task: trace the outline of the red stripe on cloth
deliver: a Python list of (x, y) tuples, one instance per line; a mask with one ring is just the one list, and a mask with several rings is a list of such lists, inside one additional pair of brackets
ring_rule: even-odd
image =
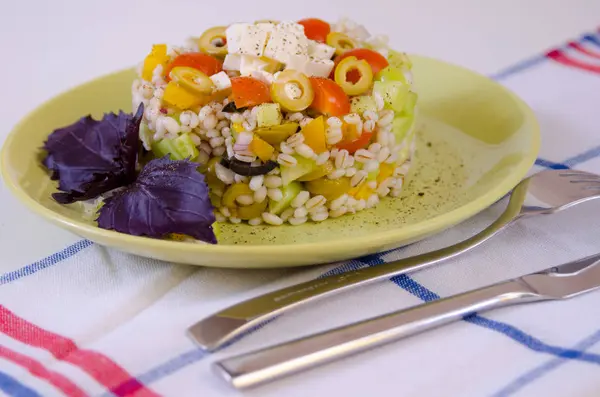
[(593, 65), (589, 64), (583, 62), (569, 57), (559, 50), (554, 50), (547, 53), (547, 57), (566, 66), (579, 68), (588, 71), (600, 74), (600, 66)]
[(1, 357), (18, 365), (27, 369), (32, 375), (45, 380), (63, 392), (66, 396), (73, 397), (87, 397), (88, 395), (74, 383), (60, 373), (48, 370), (43, 364), (36, 360), (0, 345), (0, 357)]
[(56, 359), (70, 363), (80, 368), (108, 389), (113, 389), (127, 381), (129, 388), (113, 390), (116, 395), (121, 396), (150, 397), (159, 397), (155, 393), (148, 389), (140, 382), (108, 357), (98, 352), (79, 348), (73, 340), (43, 329), (21, 318), (0, 304), (0, 331), (10, 337), (23, 343), (46, 350), (52, 354)]
[(568, 45), (572, 48), (580, 52), (597, 59), (600, 59), (600, 53), (590, 50), (576, 42), (572, 42)]

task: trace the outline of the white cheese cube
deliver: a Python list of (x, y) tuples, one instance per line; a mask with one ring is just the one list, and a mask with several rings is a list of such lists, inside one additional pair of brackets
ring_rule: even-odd
[(305, 74), (309, 76), (322, 77), (328, 77), (332, 70), (334, 66), (334, 62), (330, 60), (320, 60), (311, 58), (307, 64)]
[[(280, 24), (276, 26), (271, 34), (265, 49), (264, 55), (285, 64), (289, 56), (294, 55), (308, 55), (308, 40), (304, 34), (302, 25), (294, 24)], [(298, 25), (302, 30), (301, 32), (292, 25)]]
[(245, 32), (251, 25), (246, 23), (236, 23), (238, 24), (233, 24), (228, 27), (225, 32), (226, 33), (227, 47), (229, 54), (235, 54), (240, 52), (242, 42), (242, 38)]
[(224, 71), (218, 73), (211, 76), (210, 77), (210, 78), (215, 86), (215, 91), (222, 91), (231, 88), (231, 81), (229, 77)]
[(270, 60), (266, 59), (262, 59), (258, 57), (251, 55), (241, 55), (241, 62), (239, 70), (242, 76), (246, 76), (250, 75), (253, 71), (263, 71), (267, 69), (271, 65)]
[(246, 28), (241, 37), (239, 53), (243, 55), (251, 55), (259, 57), (263, 55), (267, 41), (273, 29), (269, 24), (262, 24), (258, 25), (252, 25)]
[(256, 70), (252, 72), (251, 72), (250, 76), (265, 83), (270, 86), (273, 82), (274, 78), (273, 74), (270, 73), (262, 70)]
[(223, 65), (223, 70), (234, 70), (239, 71), (241, 66), (241, 62), (242, 56), (238, 54), (227, 54), (224, 60)]
[(335, 48), (332, 47), (326, 44), (317, 42), (309, 39), (308, 55), (316, 59), (331, 59), (335, 52)]
[(285, 64), (286, 65), (285, 69), (292, 69), (302, 73), (306, 73), (307, 67), (310, 60), (308, 56), (304, 55), (289, 55)]

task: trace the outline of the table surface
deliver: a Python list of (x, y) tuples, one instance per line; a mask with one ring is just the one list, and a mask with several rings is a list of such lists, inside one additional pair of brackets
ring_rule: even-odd
[[(364, 25), (374, 34), (388, 34), (393, 47), (410, 52), (434, 57), (465, 66), (484, 74), (492, 74), (599, 26), (600, 0), (515, 0), (493, 1), (469, 0), (430, 0), (395, 2), (391, 0), (343, 1), (304, 0), (293, 6), (276, 11), (284, 2), (269, 0), (223, 2), (217, 6), (196, 0), (130, 0), (119, 2), (112, 0), (95, 1), (67, 0), (46, 1), (40, 0), (6, 0), (0, 13), (0, 47), (3, 52), (0, 63), (0, 72), (4, 78), (4, 91), (0, 98), (0, 146), (13, 126), (32, 109), (61, 92), (98, 76), (131, 66), (142, 60), (152, 44), (158, 42), (176, 44), (210, 26), (238, 21), (270, 18), (282, 20), (313, 16), (331, 20), (346, 16)], [(61, 249), (80, 238), (47, 223), (18, 203), (0, 181), (0, 204), (15, 210), (0, 215), (0, 274), (17, 269)], [(13, 236), (18, 243), (9, 242)]]

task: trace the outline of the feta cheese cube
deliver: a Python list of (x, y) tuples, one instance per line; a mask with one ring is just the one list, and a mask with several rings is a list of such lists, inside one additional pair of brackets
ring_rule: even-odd
[(240, 52), (243, 33), (252, 25), (245, 23), (236, 23), (238, 24), (233, 24), (228, 27), (225, 32), (226, 36), (228, 52), (231, 54), (235, 54)]
[(211, 76), (210, 77), (210, 78), (215, 86), (215, 91), (222, 91), (231, 88), (231, 81), (229, 77), (224, 71), (218, 73)]
[(226, 56), (223, 63), (223, 70), (234, 70), (239, 71), (241, 66), (241, 62), (242, 56), (238, 54), (232, 54), (230, 53), (226, 55)]
[(304, 55), (289, 55), (285, 64), (286, 65), (285, 69), (292, 69), (306, 74), (307, 67), (310, 60), (308, 56)]
[(239, 48), (239, 53), (243, 55), (251, 55), (259, 57), (263, 55), (267, 41), (274, 27), (269, 24), (261, 24), (259, 25), (252, 25), (246, 28), (244, 32), (242, 33)]
[(279, 23), (281, 24), (275, 25), (265, 48), (264, 55), (283, 63), (286, 63), (289, 56), (294, 55), (308, 55), (308, 40), (304, 34), (302, 25), (291, 23)]
[(241, 55), (241, 62), (239, 71), (241, 75), (250, 75), (254, 71), (260, 71), (273, 72), (278, 69), (279, 65), (276, 61), (265, 57), (258, 57), (251, 55)]
[(316, 59), (331, 59), (335, 52), (335, 48), (332, 47), (326, 44), (317, 42), (309, 39), (308, 55)]
[(310, 58), (310, 60), (307, 64), (305, 74), (309, 76), (322, 77), (328, 77), (332, 70), (334, 66), (334, 62), (330, 60), (321, 60)]
[(256, 79), (261, 81), (270, 86), (273, 82), (274, 78), (273, 74), (270, 73), (263, 70), (256, 70), (252, 72), (251, 72), (250, 76)]

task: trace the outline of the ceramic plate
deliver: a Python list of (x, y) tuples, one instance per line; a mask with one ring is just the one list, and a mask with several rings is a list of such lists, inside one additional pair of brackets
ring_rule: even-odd
[(134, 77), (134, 70), (126, 70), (102, 77), (64, 93), (39, 107), (18, 124), (3, 145), (1, 165), (4, 180), (11, 190), (28, 208), (57, 225), (99, 244), (135, 254), (173, 262), (205, 266), (249, 268), (282, 267), (318, 264), (353, 258), (402, 246), (447, 229), (485, 209), (511, 190), (526, 174), (535, 161), (540, 142), (539, 128), (533, 112), (525, 103), (501, 85), (472, 71), (433, 59), (412, 55), (414, 75), (419, 95), (420, 126), (415, 164), (407, 178), (402, 197), (386, 198), (375, 208), (317, 224), (310, 223), (299, 226), (278, 226), (222, 225), (219, 245), (212, 245), (159, 240), (122, 234), (98, 228), (93, 221), (86, 221), (78, 205), (62, 206), (50, 198), (56, 187), (39, 163), (39, 149), (48, 134), (54, 129), (72, 123), (87, 113), (99, 119), (105, 111), (131, 110), (130, 87)]

